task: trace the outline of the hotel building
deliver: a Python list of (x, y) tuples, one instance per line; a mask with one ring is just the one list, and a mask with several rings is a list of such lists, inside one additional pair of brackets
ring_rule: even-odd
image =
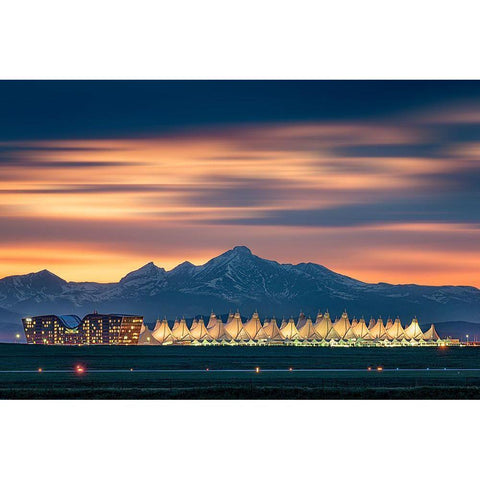
[(143, 321), (143, 316), (119, 314), (99, 314), (95, 312), (85, 316), (82, 321), (77, 315), (47, 315), (22, 318), (27, 343), (32, 344), (65, 345), (94, 344), (99, 345), (137, 345)]

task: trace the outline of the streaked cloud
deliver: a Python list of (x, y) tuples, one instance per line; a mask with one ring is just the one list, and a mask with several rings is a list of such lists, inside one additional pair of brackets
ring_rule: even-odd
[[(366, 281), (480, 284), (477, 278), (480, 235), (478, 205), (480, 198), (480, 133), (475, 112), (451, 112), (443, 118), (428, 111), (395, 117), (361, 119), (265, 122), (208, 126), (124, 138), (3, 141), (0, 145), (0, 276), (48, 267), (68, 279), (114, 281), (129, 269), (151, 260), (170, 268), (186, 259), (198, 264), (236, 244), (247, 244), (260, 255), (286, 262), (314, 261)], [(101, 274), (87, 275), (102, 264)]]

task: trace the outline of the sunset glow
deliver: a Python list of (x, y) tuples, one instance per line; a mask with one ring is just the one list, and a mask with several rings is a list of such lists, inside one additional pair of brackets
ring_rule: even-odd
[(478, 211), (480, 164), (479, 108), (441, 110), (441, 106), (412, 106), (406, 111), (365, 119), (312, 118), (271, 121), (245, 121), (217, 122), (213, 126), (184, 124), (171, 131), (160, 130), (111, 135), (112, 129), (79, 139), (77, 134), (26, 138), (0, 136), (0, 277), (47, 269), (68, 280), (114, 281), (151, 260), (169, 270), (186, 259), (199, 265), (237, 244), (248, 245), (256, 255), (286, 263), (312, 261), (367, 282), (480, 285), (477, 274), (480, 266), (480, 235)]

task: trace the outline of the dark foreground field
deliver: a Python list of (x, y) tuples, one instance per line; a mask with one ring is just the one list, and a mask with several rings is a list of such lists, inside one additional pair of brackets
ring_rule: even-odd
[[(66, 347), (1, 344), (0, 349), (0, 398), (77, 399), (123, 399), (127, 398), (146, 399), (236, 399), (259, 398), (269, 399), (378, 398), (419, 398), (423, 399), (466, 398), (480, 398), (480, 348), (334, 348), (276, 347), (148, 347)], [(83, 372), (76, 371), (78, 366), (84, 368)]]

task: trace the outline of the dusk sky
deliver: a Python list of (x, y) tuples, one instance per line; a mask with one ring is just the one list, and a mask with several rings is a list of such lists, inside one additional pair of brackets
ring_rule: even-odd
[(353, 82), (343, 81), (293, 82), (287, 81), (241, 82), (0, 82), (0, 277), (48, 269), (68, 280), (118, 281), (124, 274), (150, 261), (169, 269), (186, 259), (198, 265), (236, 245), (247, 245), (255, 254), (284, 263), (317, 262), (336, 271), (369, 282), (480, 285), (480, 82)]

